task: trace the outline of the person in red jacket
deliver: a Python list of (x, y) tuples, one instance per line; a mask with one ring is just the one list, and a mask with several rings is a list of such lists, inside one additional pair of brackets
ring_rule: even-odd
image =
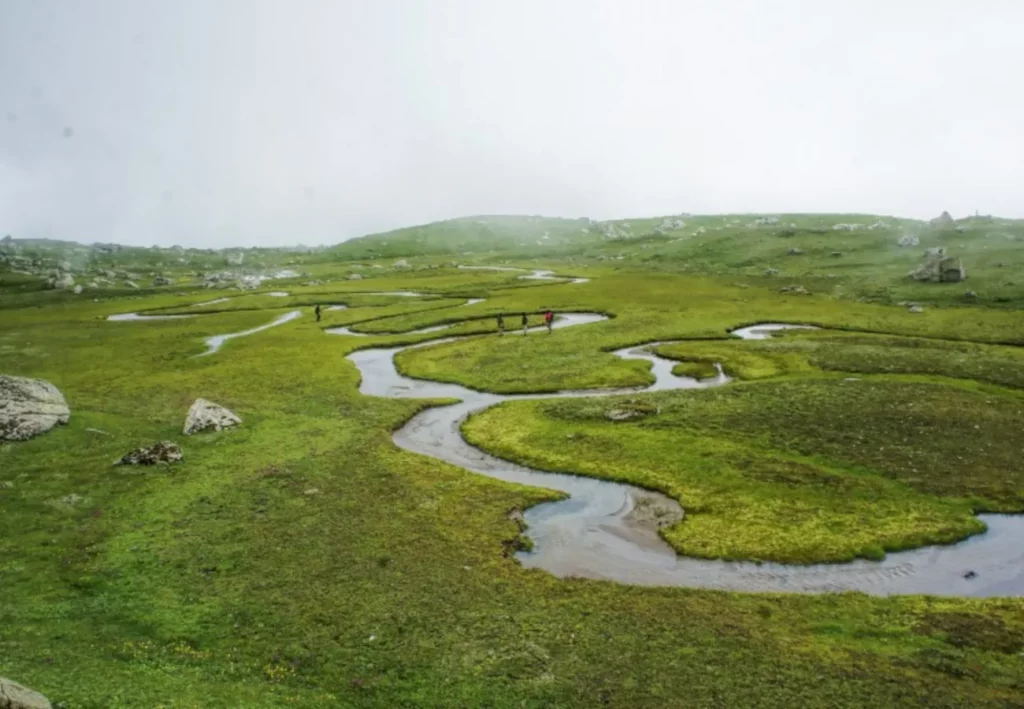
[(549, 310), (544, 313), (544, 321), (550, 335), (553, 325), (553, 320), (554, 316), (552, 311)]

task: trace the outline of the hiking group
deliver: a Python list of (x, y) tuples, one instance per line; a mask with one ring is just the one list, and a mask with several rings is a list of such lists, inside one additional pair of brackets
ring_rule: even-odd
[[(544, 323), (550, 335), (553, 325), (554, 315), (552, 311), (546, 310), (543, 316)], [(498, 314), (497, 318), (498, 336), (505, 334), (505, 325), (504, 314)], [(524, 335), (528, 334), (529, 325), (527, 313), (521, 313), (521, 323)]]

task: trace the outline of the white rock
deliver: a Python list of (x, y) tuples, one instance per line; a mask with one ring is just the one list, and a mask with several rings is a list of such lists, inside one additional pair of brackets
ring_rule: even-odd
[(201, 398), (193, 403), (188, 412), (183, 430), (184, 435), (189, 435), (202, 431), (210, 429), (218, 431), (241, 423), (241, 419), (231, 411), (219, 405)]
[(0, 709), (52, 709), (51, 703), (41, 694), (0, 676)]
[(898, 245), (902, 247), (915, 247), (919, 245), (919, 238), (915, 235), (907, 234), (900, 237), (898, 241)]
[(82, 293), (83, 291), (83, 286), (81, 285), (75, 285), (73, 289), (73, 292), (77, 295)]
[(26, 440), (49, 430), (58, 424), (66, 424), (70, 417), (70, 410), (61, 392), (52, 384), (43, 380), (0, 375), (0, 440)]

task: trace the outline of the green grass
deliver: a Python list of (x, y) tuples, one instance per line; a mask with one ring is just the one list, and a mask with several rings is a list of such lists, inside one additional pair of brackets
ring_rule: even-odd
[[(321, 331), (332, 324), (379, 323), (394, 331), (514, 310), (597, 310), (617, 315), (610, 322), (525, 338), (477, 337), (450, 347), (469, 354), (456, 366), (433, 358), (439, 374), (471, 384), (513, 386), (517, 377), (503, 374), (514, 362), (527, 386), (539, 388), (646, 381), (645, 369), (617, 361), (607, 350), (635, 342), (685, 336), (716, 337), (752, 318), (802, 320), (917, 336), (955, 336), (982, 341), (1024, 341), (1024, 324), (1016, 314), (979, 309), (910, 315), (898, 310), (822, 298), (786, 299), (759, 288), (737, 289), (720, 280), (595, 269), (595, 281), (585, 285), (514, 284), (500, 278), (415, 271), (392, 282), (441, 295), (482, 287), (489, 301), (468, 308), (439, 301), (364, 303), (314, 322), (310, 311), (294, 322), (227, 343), (220, 353), (198, 359), (203, 337), (255, 327), (292, 308), (293, 300), (168, 322), (105, 322), (107, 313), (182, 307), (218, 296), (217, 292), (104, 295), (100, 302), (45, 291), (0, 301), (0, 372), (46, 378), (62, 389), (73, 411), (71, 422), (29, 442), (0, 444), (0, 674), (33, 687), (68, 709), (177, 707), (412, 707), (1015, 706), (1024, 687), (1018, 640), (1024, 633), (1024, 601), (1000, 600), (751, 595), (563, 580), (520, 566), (502, 552), (519, 531), (507, 512), (549, 499), (549, 492), (497, 482), (394, 447), (390, 433), (429, 402), (359, 396), (357, 370), (343, 357), (353, 349), (432, 337), (332, 337)], [(826, 504), (837, 484), (868, 521), (900, 539), (911, 513), (921, 536), (964, 533), (973, 501), (1010, 506), (1021, 487), (1005, 450), (1013, 442), (1016, 398), (975, 386), (906, 379), (897, 393), (941, 403), (942, 421), (913, 420), (958, 435), (971, 463), (942, 469), (933, 489), (912, 478), (910, 454), (938, 464), (951, 449), (890, 441), (889, 468), (845, 439), (838, 419), (823, 438), (808, 433), (819, 396), (839, 397), (842, 376), (760, 383), (692, 395), (665, 396), (662, 413), (635, 424), (552, 421), (548, 411), (522, 416), (532, 404), (491, 411), (470, 424), (483, 436), (487, 417), (514, 413), (540, 435), (558, 425), (584, 429), (612, 455), (643, 456), (619, 440), (690, 442), (709, 453), (698, 472), (730, 498), (707, 498), (705, 507), (742, 505), (783, 489), (793, 503)], [(199, 396), (226, 405), (243, 418), (239, 429), (182, 438), (185, 410)], [(164, 438), (181, 442), (186, 461), (167, 468), (135, 470), (111, 465), (127, 449)], [(782, 439), (765, 428), (773, 415), (757, 387), (794, 386), (783, 394), (801, 405)], [(581, 445), (572, 465), (590, 464)], [(696, 421), (687, 406), (709, 406)]]

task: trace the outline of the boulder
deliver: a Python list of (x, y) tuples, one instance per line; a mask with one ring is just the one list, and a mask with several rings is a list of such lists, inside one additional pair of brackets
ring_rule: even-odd
[(764, 271), (764, 275), (769, 277), (773, 277), (779, 275), (779, 270), (774, 268), (766, 268)]
[(125, 286), (131, 289), (139, 289), (139, 286), (133, 281), (129, 280), (125, 280), (124, 283)]
[(924, 262), (916, 269), (908, 274), (911, 278), (918, 281), (951, 283), (960, 282), (966, 279), (967, 275), (966, 270), (960, 260), (948, 255), (943, 247), (936, 247), (925, 250)]
[(81, 294), (83, 291), (83, 286), (81, 285), (75, 285), (73, 289), (73, 292), (77, 295)]
[(946, 227), (954, 224), (954, 220), (948, 212), (949, 211), (943, 211), (941, 215), (935, 218), (930, 220), (929, 224), (934, 227)]
[(792, 247), (788, 249), (787, 254), (791, 256), (804, 254), (803, 250), (797, 247)]
[(409, 262), (405, 259), (398, 259), (393, 264), (393, 268), (398, 269), (407, 269), (411, 268)]
[(52, 709), (52, 705), (44, 696), (13, 681), (0, 677), (0, 709)]
[(810, 295), (810, 291), (805, 287), (801, 285), (790, 285), (780, 288), (778, 292), (784, 294), (806, 295)]
[(0, 440), (26, 440), (49, 430), (58, 424), (66, 424), (70, 417), (70, 410), (61, 392), (52, 384), (44, 380), (0, 375)]
[(907, 234), (900, 237), (897, 244), (901, 247), (914, 247), (918, 246), (920, 242), (918, 236), (910, 234)]
[(48, 280), (48, 286), (53, 289), (70, 289), (74, 287), (75, 283), (74, 278), (68, 273), (61, 272), (53, 275)]
[(921, 305), (913, 304), (908, 307), (908, 312), (917, 314), (924, 312), (924, 309)]
[(127, 453), (114, 463), (117, 465), (152, 465), (160, 463), (165, 464), (180, 462), (183, 458), (180, 447), (175, 443), (168, 441), (162, 441), (147, 447), (141, 447)]
[(158, 276), (154, 279), (153, 284), (155, 286), (166, 286), (173, 285), (173, 281), (163, 276)]
[(353, 274), (348, 275), (347, 279), (350, 280), (362, 280), (363, 278), (362, 274), (355, 273)]
[(191, 435), (198, 432), (211, 429), (217, 431), (240, 424), (242, 420), (228, 409), (205, 399), (200, 398), (193, 403), (188, 411), (183, 431), (184, 435)]

